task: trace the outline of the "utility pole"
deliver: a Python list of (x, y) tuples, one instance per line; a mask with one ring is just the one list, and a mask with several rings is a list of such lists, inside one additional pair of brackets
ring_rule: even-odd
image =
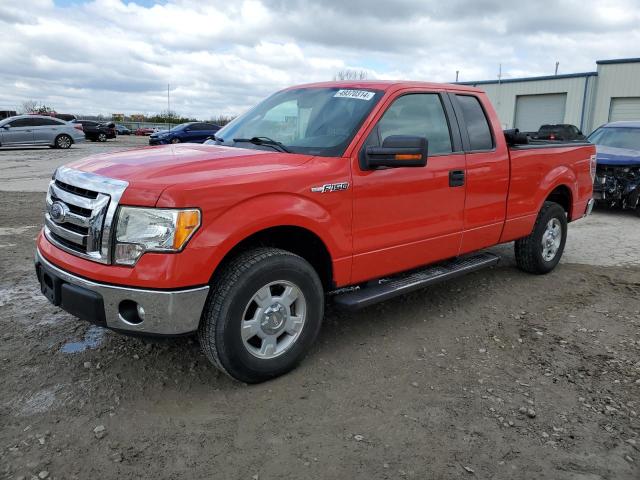
[(558, 75), (559, 61), (556, 61), (555, 66), (555, 73), (556, 77)]
[(171, 119), (170, 100), (170, 84), (168, 84), (167, 87), (167, 118), (169, 122), (169, 130), (171, 127)]
[(455, 80), (457, 84), (459, 77), (459, 70), (456, 70), (456, 78)]

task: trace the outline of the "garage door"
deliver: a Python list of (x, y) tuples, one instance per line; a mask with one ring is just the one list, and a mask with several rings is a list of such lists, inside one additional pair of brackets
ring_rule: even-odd
[(525, 132), (536, 131), (544, 124), (553, 124), (564, 123), (566, 100), (566, 93), (556, 94), (522, 95), (516, 97), (515, 127)]
[(640, 120), (640, 97), (619, 97), (611, 99), (609, 121)]

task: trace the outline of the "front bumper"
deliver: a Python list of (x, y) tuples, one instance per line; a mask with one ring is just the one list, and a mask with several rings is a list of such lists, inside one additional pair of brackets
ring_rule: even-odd
[[(118, 286), (99, 283), (79, 277), (59, 268), (48, 261), (36, 249), (35, 265), (42, 292), (51, 303), (79, 318), (111, 329), (141, 334), (162, 335), (179, 335), (196, 331), (198, 327), (200, 319), (209, 290), (208, 286), (176, 290), (153, 290)], [(144, 318), (137, 316), (136, 305), (144, 308)]]
[(162, 145), (170, 143), (167, 139), (162, 138), (158, 138), (150, 137), (149, 140), (149, 145)]

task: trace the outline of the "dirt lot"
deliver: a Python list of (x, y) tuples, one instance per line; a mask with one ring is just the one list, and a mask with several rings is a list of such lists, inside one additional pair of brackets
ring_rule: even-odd
[(44, 188), (54, 166), (92, 151), (107, 151), (143, 140), (119, 140), (105, 144), (86, 144), (65, 153), (46, 149), (0, 151), (0, 365), (0, 478), (110, 478), (330, 479), (466, 478), (639, 479), (640, 468), (640, 219), (631, 214), (597, 211), (591, 218), (572, 225), (564, 262), (549, 276), (531, 276), (514, 269), (511, 245), (495, 248), (504, 260), (493, 268), (352, 314), (329, 309), (319, 341), (299, 370), (258, 387), (235, 383), (211, 369), (193, 338), (157, 341), (125, 337), (82, 323), (48, 304), (39, 293), (32, 265), (34, 237), (41, 223)]

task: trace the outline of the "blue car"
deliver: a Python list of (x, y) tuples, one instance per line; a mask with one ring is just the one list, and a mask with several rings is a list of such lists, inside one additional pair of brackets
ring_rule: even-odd
[(202, 122), (190, 122), (178, 125), (168, 130), (158, 132), (151, 135), (149, 139), (149, 145), (158, 145), (174, 143), (202, 143), (215, 134), (221, 127), (212, 123)]
[(594, 197), (598, 203), (611, 207), (615, 206), (621, 208), (634, 210), (640, 216), (640, 121), (625, 121), (608, 123), (600, 127), (589, 136), (588, 140), (596, 145), (597, 155), (597, 166), (594, 184)]

